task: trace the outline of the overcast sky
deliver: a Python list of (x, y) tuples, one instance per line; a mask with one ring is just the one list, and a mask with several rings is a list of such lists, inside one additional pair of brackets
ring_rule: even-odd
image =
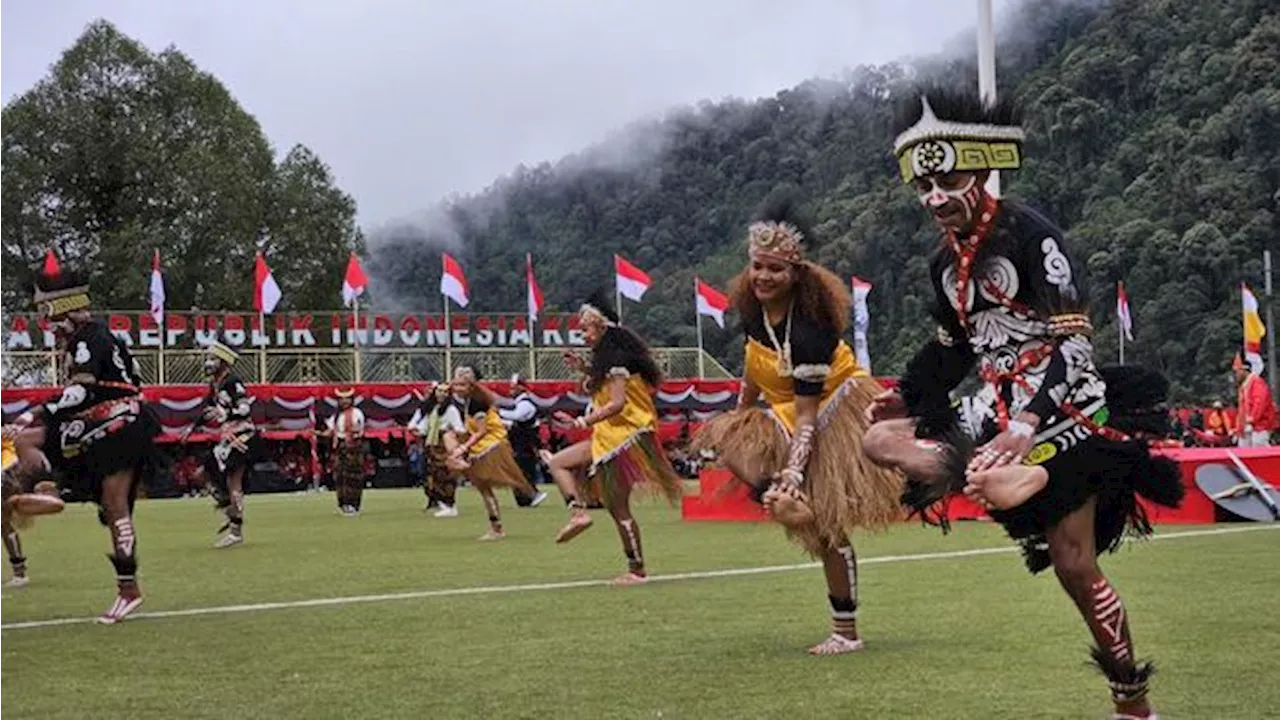
[[(704, 98), (767, 96), (814, 75), (831, 75), (846, 67), (929, 53), (976, 22), (976, 4), (970, 0), (5, 0), (0, 28), (0, 90), (6, 102), (35, 83), (91, 20), (102, 16), (155, 51), (173, 43), (221, 80), (248, 111), (256, 116), (279, 154), (300, 141), (318, 152), (334, 168), (339, 184), (359, 201), (361, 223), (368, 227), (415, 213), (448, 193), (476, 191), (519, 164), (554, 159), (599, 140), (632, 120)], [(997, 15), (1012, 0), (996, 0)]]

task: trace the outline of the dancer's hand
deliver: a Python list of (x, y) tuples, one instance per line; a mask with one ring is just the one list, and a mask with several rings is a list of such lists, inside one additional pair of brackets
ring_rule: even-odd
[(579, 355), (571, 351), (565, 351), (562, 356), (567, 367), (572, 370), (579, 372), (584, 372), (586, 367), (585, 360)]
[(895, 390), (886, 390), (876, 397), (864, 412), (865, 418), (872, 423), (893, 419), (899, 419), (906, 416), (906, 408), (901, 394)]
[(574, 425), (575, 417), (563, 411), (555, 411), (552, 416), (555, 421), (563, 425)]
[(969, 473), (974, 473), (1021, 462), (1032, 447), (1034, 440), (1033, 436), (1007, 430), (1002, 432), (991, 441), (982, 447), (972, 458), (967, 468)]

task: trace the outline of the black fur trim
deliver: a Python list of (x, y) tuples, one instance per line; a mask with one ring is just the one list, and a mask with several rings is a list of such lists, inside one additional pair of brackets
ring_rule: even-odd
[(584, 304), (588, 304), (601, 312), (609, 322), (617, 323), (619, 320), (618, 314), (613, 306), (613, 302), (608, 292), (601, 288), (597, 288), (584, 300)]
[(939, 120), (963, 123), (981, 123), (1002, 126), (1021, 126), (1022, 114), (1018, 105), (1010, 99), (1010, 94), (1002, 94), (994, 105), (985, 104), (975, 89), (976, 85), (958, 85), (954, 83), (934, 83), (924, 84), (902, 96), (895, 114), (893, 133), (897, 135), (905, 131), (920, 121), (923, 111), (921, 98), (926, 97), (934, 114)]
[(1038, 535), (1021, 539), (1018, 541), (1024, 560), (1025, 565), (1032, 574), (1037, 574), (1051, 567), (1052, 563), (1047, 544), (1047, 540), (1042, 536)]
[(753, 222), (769, 222), (786, 223), (797, 229), (802, 235), (802, 247), (806, 248), (815, 247), (816, 241), (813, 231), (813, 226), (806, 212), (802, 210), (798, 196), (794, 191), (786, 190), (779, 190), (770, 194), (753, 215)]
[(1095, 646), (1090, 649), (1092, 660), (1091, 664), (1107, 678), (1111, 691), (1113, 700), (1118, 703), (1125, 703), (1139, 701), (1148, 694), (1149, 682), (1156, 671), (1154, 663), (1150, 661), (1134, 663), (1123, 663), (1107, 652)]

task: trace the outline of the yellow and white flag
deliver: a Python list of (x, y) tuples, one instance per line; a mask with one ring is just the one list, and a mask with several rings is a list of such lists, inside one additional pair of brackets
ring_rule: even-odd
[(1243, 313), (1243, 329), (1245, 360), (1255, 374), (1261, 374), (1263, 367), (1261, 352), (1261, 342), (1266, 333), (1266, 329), (1259, 313), (1259, 305), (1256, 297), (1247, 285), (1242, 282), (1241, 286)]

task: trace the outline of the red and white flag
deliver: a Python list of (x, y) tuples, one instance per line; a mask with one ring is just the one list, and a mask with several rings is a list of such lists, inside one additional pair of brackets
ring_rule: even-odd
[(282, 291), (274, 279), (270, 270), (261, 252), (256, 254), (255, 273), (254, 309), (261, 314), (269, 314), (273, 312), (282, 298)]
[(364, 292), (368, 284), (368, 279), (355, 253), (351, 252), (345, 272), (342, 290), (344, 306), (350, 307)]
[(53, 278), (60, 275), (61, 271), (59, 262), (52, 249), (47, 249), (43, 262), (42, 273), (45, 277)]
[(153, 257), (153, 266), (150, 277), (149, 294), (149, 310), (157, 325), (162, 325), (165, 305), (165, 291), (161, 268), (159, 250), (155, 249)]
[(1128, 299), (1122, 282), (1117, 282), (1117, 299), (1116, 314), (1119, 325), (1125, 339), (1129, 341), (1133, 341), (1132, 328), (1132, 319)]
[(461, 266), (449, 253), (442, 253), (442, 261), (443, 267), (440, 288), (440, 292), (446, 297), (451, 299), (461, 307), (465, 308), (469, 302), (469, 288)]
[(544, 306), (544, 297), (536, 280), (530, 254), (526, 253), (526, 271), (528, 316), (531, 324), (536, 323), (538, 317), (540, 312)]
[(724, 314), (729, 309), (729, 300), (727, 296), (695, 276), (696, 311), (700, 315), (710, 316), (722, 330), (725, 326)]
[(651, 279), (644, 271), (633, 265), (619, 255), (615, 255), (615, 262), (616, 284), (617, 290), (620, 295), (636, 302), (641, 301), (643, 295), (649, 288), (651, 284)]

